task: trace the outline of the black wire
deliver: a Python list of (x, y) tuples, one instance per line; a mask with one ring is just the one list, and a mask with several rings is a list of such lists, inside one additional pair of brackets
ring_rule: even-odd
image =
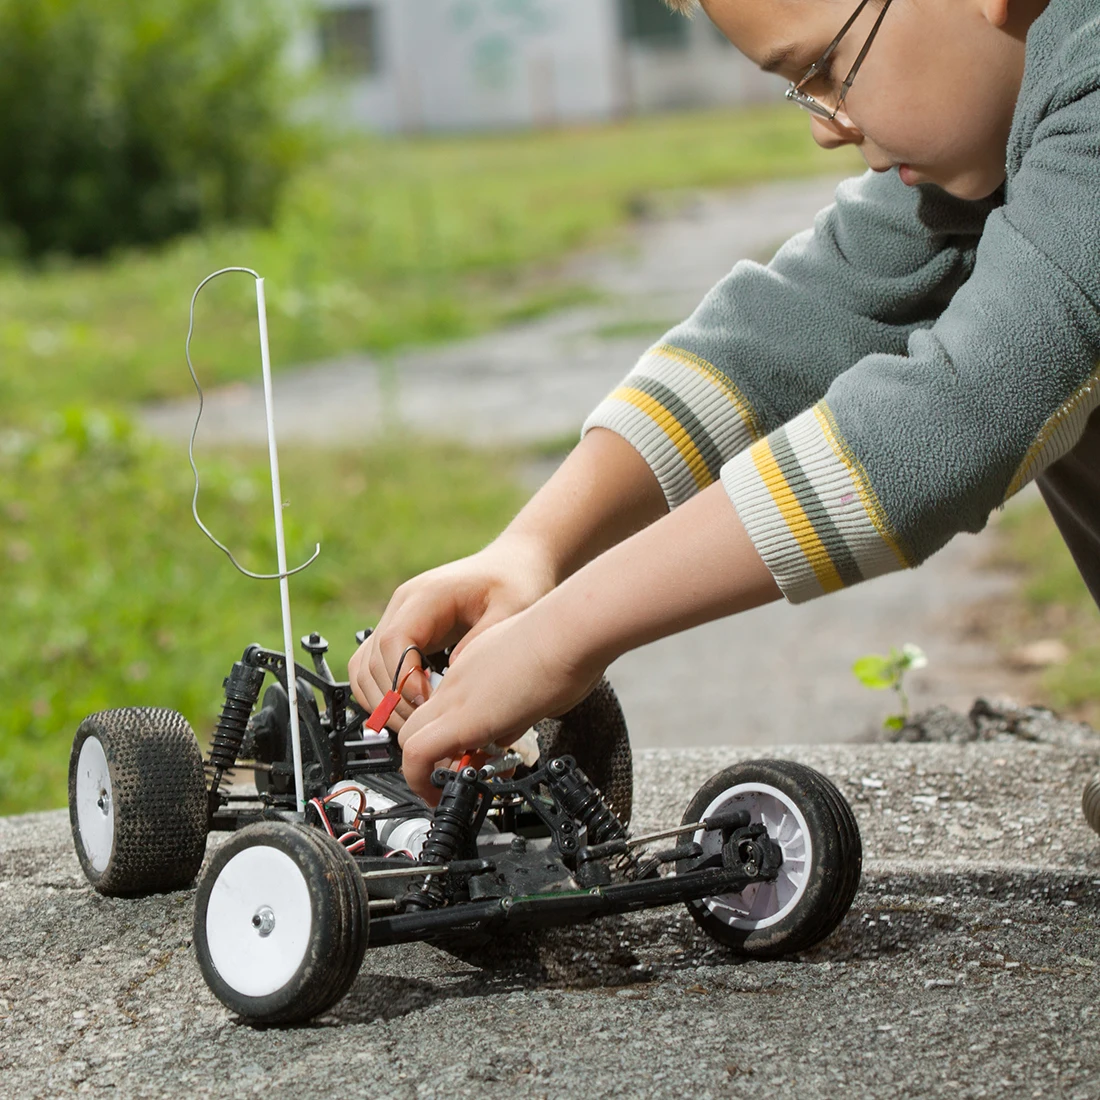
[(385, 811), (373, 811), (369, 809), (360, 815), (362, 821), (377, 821), (397, 817), (408, 817), (415, 814), (423, 817), (425, 808), (423, 803), (410, 801), (396, 805)]
[(427, 658), (424, 653), (418, 646), (410, 645), (402, 653), (393, 677), (392, 686), (391, 690), (397, 692), (400, 673), (404, 662), (409, 653), (415, 651), (419, 656), (422, 663), (422, 667), (426, 667), (427, 663)]

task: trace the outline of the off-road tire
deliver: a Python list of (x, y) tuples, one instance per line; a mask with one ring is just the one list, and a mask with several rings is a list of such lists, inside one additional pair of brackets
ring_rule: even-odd
[(1087, 822), (1094, 831), (1100, 834), (1100, 774), (1090, 780), (1084, 789), (1082, 797), (1082, 811)]
[[(69, 797), (70, 819), (77, 856), (87, 877), (96, 890), (108, 896), (136, 896), (185, 889), (193, 882), (204, 857), (208, 828), (208, 803), (201, 751), (188, 721), (176, 711), (163, 708), (123, 708), (96, 713), (83, 720), (74, 739), (69, 768)], [(83, 747), (92, 738), (101, 746), (109, 777), (109, 810), (114, 822), (107, 861), (100, 855), (95, 866), (82, 837), (80, 799), (86, 799), (87, 770), (82, 776), (79, 766)]]
[[(193, 941), (200, 968), (209, 988), (225, 1006), (251, 1025), (286, 1025), (305, 1022), (332, 1007), (344, 997), (358, 974), (368, 942), (369, 910), (366, 886), (352, 856), (337, 842), (313, 827), (281, 822), (263, 822), (241, 830), (219, 847), (200, 878), (196, 899)], [(261, 995), (242, 993), (219, 969), (211, 942), (208, 921), (212, 897), (220, 877), (235, 857), (257, 846), (269, 847), (289, 857), (308, 890), (310, 917), (308, 939), (299, 965), (281, 986)], [(256, 906), (266, 899), (278, 906), (283, 891), (273, 882), (270, 897), (264, 892), (256, 893)], [(217, 927), (214, 935), (250, 935), (247, 927), (238, 932)], [(249, 905), (246, 901), (242, 910), (247, 918)]]
[[(703, 899), (686, 903), (693, 918), (711, 937), (741, 955), (764, 960), (807, 950), (830, 936), (849, 910), (861, 879), (862, 849), (858, 825), (848, 802), (829, 779), (810, 768), (792, 761), (756, 760), (733, 765), (708, 780), (690, 802), (682, 823), (698, 822), (707, 810), (724, 792), (753, 787), (778, 791), (804, 818), (812, 852), (801, 895), (787, 914), (764, 926), (745, 919), (736, 924), (721, 917), (721, 908), (707, 904), (719, 899)], [(680, 874), (689, 869), (689, 862), (678, 864)]]
[(579, 767), (601, 792), (605, 800), (624, 826), (628, 825), (632, 814), (633, 790), (632, 754), (625, 719), (617, 696), (607, 679), (603, 678), (585, 699), (559, 718), (544, 720), (535, 725), (542, 763), (564, 755), (573, 756)]

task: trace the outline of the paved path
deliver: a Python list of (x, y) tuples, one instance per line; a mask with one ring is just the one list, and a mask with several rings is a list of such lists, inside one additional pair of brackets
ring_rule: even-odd
[[(708, 289), (742, 257), (766, 257), (788, 236), (809, 226), (816, 212), (831, 201), (836, 179), (817, 179), (758, 187), (732, 195), (697, 197), (676, 214), (640, 224), (619, 250), (578, 255), (558, 275), (563, 281), (584, 283), (607, 297), (600, 306), (572, 309), (452, 346), (406, 351), (384, 361), (367, 355), (349, 356), (277, 376), (274, 387), (280, 441), (359, 444), (388, 429), (483, 444), (524, 443), (553, 439), (577, 431), (587, 413), (610, 391), (663, 328), (691, 312)], [(208, 395), (200, 438), (266, 444), (262, 389), (258, 386), (236, 385)], [(189, 437), (195, 414), (194, 398), (171, 401), (145, 410), (144, 422), (152, 432), (179, 440)], [(648, 331), (617, 337), (612, 333), (639, 325)]]
[[(385, 363), (360, 355), (278, 376), (274, 385), (281, 440), (360, 443), (397, 419), (408, 432), (450, 436), (476, 445), (537, 441), (572, 433), (659, 332), (608, 338), (625, 321), (672, 321), (690, 312), (707, 289), (741, 257), (763, 257), (788, 236), (811, 224), (814, 213), (831, 200), (836, 180), (814, 179), (699, 197), (669, 215), (640, 223), (622, 249), (577, 256), (561, 275), (594, 286), (607, 297), (598, 308), (577, 309), (449, 347), (406, 352)], [(611, 669), (637, 746), (838, 741), (871, 732), (892, 709), (890, 698), (861, 688), (849, 671), (855, 658), (912, 641), (922, 646), (931, 660), (928, 669), (912, 677), (911, 692), (915, 709), (941, 702), (964, 708), (975, 695), (1026, 697), (1028, 686), (1002, 667), (988, 645), (968, 637), (966, 608), (978, 600), (999, 598), (1011, 591), (1011, 579), (988, 572), (989, 534), (961, 537), (918, 572), (897, 574), (799, 608), (779, 604), (663, 641), (626, 656)], [(204, 440), (265, 441), (262, 395), (258, 387), (239, 386), (209, 394), (203, 426)], [(158, 435), (184, 440), (191, 431), (195, 402), (186, 399), (145, 410), (145, 424)], [(533, 484), (548, 473), (534, 468)]]
[[(740, 964), (706, 940), (678, 906), (548, 933), (483, 970), (419, 943), (370, 951), (350, 995), (311, 1028), (256, 1031), (240, 1025), (208, 994), (190, 947), (193, 891), (139, 900), (103, 899), (86, 885), (72, 851), (64, 812), (0, 819), (0, 1097), (225, 1097), (356, 1096), (410, 1100), (459, 1097), (725, 1098), (762, 1095), (803, 1100), (967, 1100), (1027, 1097), (1093, 1100), (1100, 1094), (1100, 846), (1077, 809), (1082, 785), (1100, 763), (1100, 738), (1090, 731), (1034, 717), (1002, 725), (1017, 731), (977, 742), (793, 747), (774, 751), (826, 771), (852, 801), (867, 855), (862, 885), (848, 918), (825, 944), (795, 959)], [(644, 752), (637, 762), (637, 829), (676, 822), (701, 781), (749, 751), (702, 749)]]

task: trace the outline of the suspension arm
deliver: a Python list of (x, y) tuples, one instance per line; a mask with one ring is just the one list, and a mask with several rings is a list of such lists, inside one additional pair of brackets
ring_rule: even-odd
[(750, 883), (764, 880), (764, 875), (747, 876), (742, 868), (718, 868), (688, 872), (668, 877), (596, 887), (584, 891), (549, 893), (464, 903), (438, 909), (373, 917), (370, 926), (370, 942), (372, 947), (406, 942), (444, 938), (463, 932), (488, 932), (505, 929), (523, 931), (570, 924), (708, 896), (742, 892)]

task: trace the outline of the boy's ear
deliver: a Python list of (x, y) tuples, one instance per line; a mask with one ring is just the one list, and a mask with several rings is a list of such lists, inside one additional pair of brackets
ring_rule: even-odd
[(980, 5), (983, 15), (993, 27), (1003, 27), (1008, 22), (1009, 14), (1010, 0), (979, 0)]

